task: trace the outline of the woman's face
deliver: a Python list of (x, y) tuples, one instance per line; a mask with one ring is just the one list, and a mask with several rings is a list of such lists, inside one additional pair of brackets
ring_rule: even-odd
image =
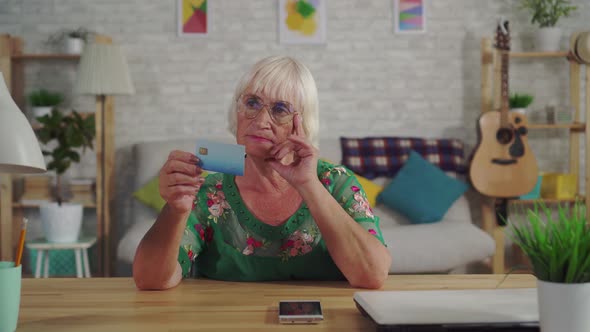
[(294, 112), (293, 101), (280, 100), (272, 98), (261, 93), (254, 94), (246, 90), (238, 99), (237, 130), (237, 143), (245, 145), (247, 154), (254, 157), (265, 158), (270, 156), (269, 152), (275, 145), (285, 141), (293, 130), (293, 116)]

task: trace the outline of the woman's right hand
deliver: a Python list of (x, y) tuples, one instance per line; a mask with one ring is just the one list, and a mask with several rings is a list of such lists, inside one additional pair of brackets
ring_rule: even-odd
[(204, 180), (201, 176), (202, 170), (199, 165), (200, 161), (193, 153), (175, 150), (169, 154), (168, 159), (160, 171), (159, 176), (159, 189), (161, 197), (167, 202), (168, 207), (172, 209), (175, 213), (184, 214), (189, 213), (192, 209), (195, 196)]

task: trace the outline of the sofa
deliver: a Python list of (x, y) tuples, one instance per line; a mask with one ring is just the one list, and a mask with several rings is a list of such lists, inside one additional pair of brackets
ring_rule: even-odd
[[(464, 194), (455, 201), (440, 221), (426, 224), (413, 224), (404, 216), (381, 204), (373, 206), (375, 215), (380, 216), (380, 225), (385, 241), (392, 256), (390, 274), (415, 273), (447, 273), (458, 270), (463, 271), (471, 263), (480, 262), (492, 256), (495, 249), (495, 243), (489, 235), (472, 222), (469, 194)], [(134, 178), (132, 184), (134, 189), (139, 188), (154, 178), (165, 161), (170, 151), (177, 149), (188, 151), (193, 151), (195, 147), (195, 139), (176, 139), (161, 141), (143, 142), (135, 144), (132, 148), (132, 152), (136, 169), (130, 172)], [(128, 275), (138, 245), (141, 239), (155, 221), (157, 214), (154, 209), (146, 206), (134, 198), (131, 206), (129, 226), (123, 232), (117, 247), (118, 275)], [(342, 152), (339, 138), (320, 138), (320, 157), (328, 160), (341, 162)], [(212, 138), (220, 141), (235, 142), (230, 135)], [(372, 181), (383, 186), (392, 179), (378, 178)]]

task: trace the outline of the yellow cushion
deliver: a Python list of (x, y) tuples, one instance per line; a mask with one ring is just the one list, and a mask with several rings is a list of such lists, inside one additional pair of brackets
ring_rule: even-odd
[(156, 176), (149, 181), (139, 189), (132, 194), (137, 200), (159, 212), (164, 206), (166, 202), (164, 200), (160, 195), (159, 190), (159, 178), (160, 177)]
[[(152, 208), (158, 212), (163, 208), (166, 203), (164, 199), (160, 196), (159, 189), (159, 178), (160, 177), (156, 176), (149, 181), (139, 189), (132, 194), (137, 199), (142, 203)], [(201, 176), (205, 177), (208, 174), (204, 170)]]
[(383, 187), (373, 182), (372, 181), (357, 174), (355, 174), (356, 177), (358, 181), (361, 185), (365, 192), (369, 203), (372, 208), (376, 205), (376, 200), (378, 195), (383, 189)]

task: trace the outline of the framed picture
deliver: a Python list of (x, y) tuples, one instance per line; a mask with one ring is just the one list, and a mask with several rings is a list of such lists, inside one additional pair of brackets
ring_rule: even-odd
[(328, 0), (279, 0), (279, 42), (285, 44), (322, 44), (326, 43), (326, 11), (325, 2)]
[(396, 33), (421, 33), (426, 32), (425, 0), (394, 0), (394, 24)]
[(177, 18), (177, 27), (179, 36), (206, 36), (208, 33), (210, 25), (210, 14), (208, 10), (208, 0), (177, 0), (177, 9), (178, 13)]

